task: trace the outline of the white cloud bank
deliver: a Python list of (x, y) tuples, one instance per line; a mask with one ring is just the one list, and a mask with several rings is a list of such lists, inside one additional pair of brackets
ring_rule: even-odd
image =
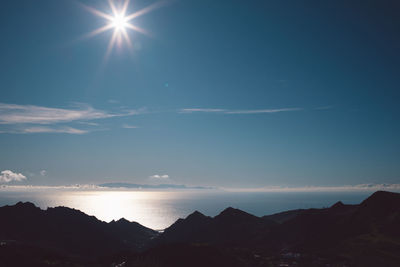
[(13, 171), (9, 170), (3, 170), (5, 171), (1, 171), (0, 176), (0, 182), (5, 183), (7, 183), (15, 181), (20, 182), (24, 180), (26, 180), (26, 176), (25, 176), (21, 173), (14, 173)]
[(369, 192), (382, 190), (385, 191), (400, 191), (400, 184), (361, 184), (357, 185), (353, 185), (333, 186), (313, 186), (293, 187), (289, 187), (275, 186), (255, 188), (220, 188), (226, 191), (237, 192), (347, 192), (362, 191)]

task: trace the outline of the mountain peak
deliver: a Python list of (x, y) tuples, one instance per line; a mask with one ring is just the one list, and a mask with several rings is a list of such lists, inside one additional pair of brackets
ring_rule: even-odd
[(31, 202), (25, 202), (19, 201), (19, 202), (14, 205), (16, 206), (20, 206), (18, 207), (25, 206), (36, 207), (35, 204), (34, 204)]
[(241, 219), (250, 218), (257, 218), (257, 217), (253, 215), (236, 208), (228, 207), (215, 217), (216, 219), (227, 218), (237, 218), (235, 219), (243, 218)]
[(400, 211), (400, 193), (389, 192), (385, 191), (378, 191), (374, 193), (360, 204), (361, 208), (364, 210), (378, 214), (382, 214), (394, 211)]
[(220, 215), (225, 214), (233, 214), (240, 213), (241, 211), (241, 210), (231, 207), (229, 207), (225, 209), (220, 213)]
[(18, 208), (29, 209), (39, 209), (39, 208), (35, 206), (36, 205), (30, 202), (23, 202), (19, 201), (21, 202), (16, 203), (14, 207)]
[(129, 223), (131, 222), (129, 221), (128, 220), (124, 218), (121, 218), (117, 221), (115, 222), (120, 223), (126, 223), (124, 224)]
[(360, 204), (363, 205), (369, 205), (374, 204), (385, 205), (389, 205), (394, 202), (393, 201), (397, 202), (400, 201), (400, 194), (398, 193), (391, 192), (385, 191), (377, 191), (374, 193)]
[(193, 218), (201, 218), (206, 217), (205, 215), (200, 212), (196, 210), (197, 211), (195, 211), (189, 215), (188, 215), (186, 219)]
[(337, 202), (329, 208), (334, 209), (340, 208), (345, 206), (342, 201), (339, 201)]

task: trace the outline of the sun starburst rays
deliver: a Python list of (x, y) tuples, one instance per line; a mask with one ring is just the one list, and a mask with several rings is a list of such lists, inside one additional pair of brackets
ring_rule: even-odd
[(149, 6), (135, 12), (127, 15), (128, 8), (131, 0), (123, 0), (123, 3), (119, 5), (116, 4), (115, 0), (108, 0), (109, 7), (110, 9), (110, 13), (106, 13), (92, 7), (86, 6), (84, 7), (93, 14), (106, 20), (107, 24), (87, 34), (86, 37), (93, 37), (109, 30), (113, 30), (113, 32), (107, 48), (106, 56), (107, 58), (115, 46), (121, 47), (123, 43), (127, 43), (126, 44), (130, 50), (133, 48), (132, 42), (129, 35), (127, 28), (134, 31), (146, 35), (150, 35), (148, 31), (132, 23), (134, 19), (164, 5), (165, 1), (155, 3)]

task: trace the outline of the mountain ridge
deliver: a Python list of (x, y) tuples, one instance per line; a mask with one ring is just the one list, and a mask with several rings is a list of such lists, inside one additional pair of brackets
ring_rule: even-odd
[(124, 250), (139, 250), (147, 240), (156, 236), (158, 232), (134, 222), (122, 221), (111, 223), (107, 223), (99, 220), (94, 216), (90, 216), (78, 210), (65, 207), (56, 207), (43, 210), (29, 202), (18, 202), (16, 205), (0, 207), (0, 240), (15, 240), (18, 242), (26, 244), (36, 244), (40, 247), (47, 248), (51, 248), (62, 253), (69, 255), (93, 257), (101, 255), (106, 252)]
[[(5, 258), (9, 266), (19, 266), (11, 263), (26, 260), (21, 254), (42, 264), (49, 261), (49, 257), (60, 262), (69, 264), (55, 266), (119, 266), (179, 266), (220, 266), (224, 262), (234, 266), (278, 266), (283, 262), (289, 266), (324, 266), (328, 264), (336, 266), (398, 266), (400, 262), (400, 193), (377, 191), (359, 204), (349, 205), (339, 201), (329, 207), (320, 209), (297, 209), (259, 217), (229, 206), (214, 217), (207, 216), (198, 211), (194, 211), (185, 218), (181, 218), (160, 233), (145, 227), (136, 222), (130, 222), (123, 218), (106, 223), (75, 209), (60, 207), (41, 209), (29, 202), (19, 202), (11, 206), (0, 207), (0, 257)], [(294, 261), (298, 265), (289, 265)], [(207, 258), (213, 256), (215, 261)]]

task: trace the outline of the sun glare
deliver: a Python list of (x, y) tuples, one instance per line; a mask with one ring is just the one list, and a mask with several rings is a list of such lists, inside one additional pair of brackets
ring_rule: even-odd
[(99, 34), (109, 30), (114, 30), (107, 49), (106, 58), (110, 54), (114, 47), (116, 45), (120, 47), (124, 41), (131, 50), (132, 46), (133, 48), (131, 39), (127, 29), (147, 35), (150, 35), (147, 31), (134, 24), (133, 21), (136, 18), (164, 5), (166, 1), (157, 2), (147, 7), (127, 15), (127, 11), (129, 6), (130, 1), (128, 0), (114, 1), (116, 0), (108, 0), (110, 11), (106, 12), (101, 11), (89, 6), (83, 5), (85, 8), (95, 15), (104, 18), (107, 22), (107, 24), (95, 30), (88, 34), (87, 33), (87, 37), (92, 37)]
[(121, 31), (126, 29), (127, 25), (128, 24), (125, 16), (121, 14), (116, 14), (118, 15), (115, 15), (112, 22), (111, 23), (113, 27), (116, 31)]

